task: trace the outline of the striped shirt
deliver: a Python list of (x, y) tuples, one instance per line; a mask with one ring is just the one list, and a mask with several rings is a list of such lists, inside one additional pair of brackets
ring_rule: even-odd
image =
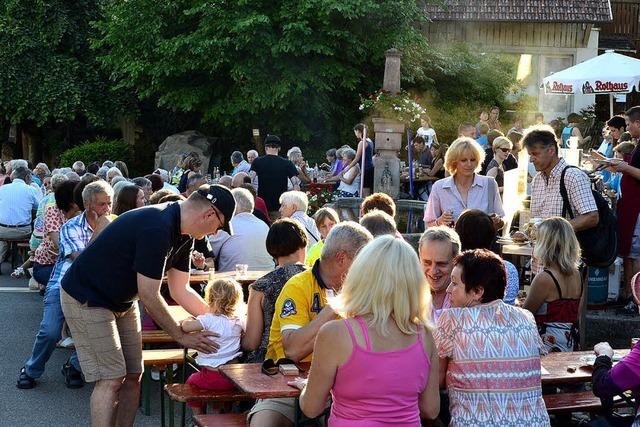
[(75, 252), (80, 252), (84, 250), (88, 244), (93, 232), (93, 230), (86, 219), (86, 211), (81, 214), (67, 221), (61, 228), (59, 234), (59, 249), (58, 256), (47, 286), (60, 286), (61, 280), (73, 261), (69, 256)]
[(28, 185), (22, 179), (15, 179), (10, 183), (0, 187), (0, 224), (13, 226), (20, 225), (31, 225), (32, 211), (38, 208), (38, 205), (42, 197), (42, 193), (38, 190)]

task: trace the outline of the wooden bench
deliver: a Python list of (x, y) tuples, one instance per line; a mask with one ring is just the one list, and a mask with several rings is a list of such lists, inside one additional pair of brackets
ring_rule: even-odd
[[(581, 391), (583, 392), (552, 394), (543, 395), (547, 411), (551, 414), (578, 412), (596, 412), (602, 409), (600, 398), (594, 395), (592, 391)], [(628, 406), (627, 402), (618, 396), (614, 400), (614, 407), (621, 407)]]
[(247, 416), (244, 414), (206, 414), (202, 415), (193, 416), (193, 420), (196, 426), (201, 427), (241, 427), (247, 426)]
[(169, 335), (165, 331), (160, 329), (161, 330), (142, 330), (142, 340), (143, 348), (145, 348), (149, 345), (158, 344), (176, 344), (176, 341)]
[[(14, 239), (4, 238), (0, 238), (0, 242), (4, 242), (8, 244), (7, 252), (10, 258), (11, 270), (13, 271), (18, 265), (18, 256), (21, 256), (23, 263), (26, 259), (27, 253), (29, 249), (29, 238)], [(1, 275), (1, 268), (0, 273)]]
[[(173, 364), (184, 365), (187, 353), (186, 349), (161, 349), (157, 350), (143, 350), (142, 355), (145, 368), (142, 380), (141, 398), (143, 405), (143, 413), (148, 416), (150, 413), (150, 399), (151, 369), (153, 367), (157, 368), (160, 372), (160, 402), (163, 425), (164, 427), (164, 386), (165, 376), (167, 383), (173, 383)], [(196, 351), (190, 351), (189, 354), (194, 355)]]
[[(170, 406), (170, 414), (172, 417), (173, 411), (173, 402), (180, 402), (182, 405), (181, 426), (185, 425), (185, 405), (189, 402), (202, 402), (209, 403), (213, 402), (225, 403), (245, 401), (253, 401), (251, 397), (239, 390), (219, 391), (205, 390), (189, 384), (177, 384), (166, 384), (165, 390), (171, 401)], [(170, 426), (173, 426), (173, 421), (170, 417)]]

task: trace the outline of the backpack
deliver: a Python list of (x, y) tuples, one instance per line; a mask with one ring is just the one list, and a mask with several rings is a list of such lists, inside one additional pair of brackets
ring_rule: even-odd
[[(582, 252), (582, 258), (587, 265), (597, 267), (608, 267), (614, 262), (617, 256), (618, 237), (617, 234), (617, 220), (609, 205), (599, 192), (592, 189), (592, 194), (595, 200), (599, 217), (599, 221), (596, 226), (589, 229), (576, 232), (576, 236), (580, 244)], [(564, 181), (564, 177), (568, 168), (578, 168), (574, 166), (567, 166), (562, 172), (560, 180), (560, 190), (563, 201), (562, 217), (566, 217), (568, 212), (570, 220), (575, 217), (570, 205), (567, 190)]]

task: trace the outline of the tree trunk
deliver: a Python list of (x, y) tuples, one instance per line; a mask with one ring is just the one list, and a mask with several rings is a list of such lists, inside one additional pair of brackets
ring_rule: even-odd
[(19, 128), (20, 132), (22, 148), (22, 154), (25, 159), (29, 161), (32, 168), (41, 160), (42, 148), (41, 129), (36, 126), (34, 122), (27, 121), (22, 123)]

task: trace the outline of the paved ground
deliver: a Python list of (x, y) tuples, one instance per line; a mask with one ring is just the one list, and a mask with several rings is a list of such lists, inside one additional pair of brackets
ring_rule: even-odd
[[(2, 324), (0, 360), (0, 426), (85, 426), (90, 424), (89, 409), (89, 399), (92, 389), (90, 384), (79, 390), (66, 389), (60, 369), (70, 354), (70, 350), (57, 349), (47, 365), (47, 369), (35, 388), (30, 390), (18, 390), (15, 385), (19, 370), (31, 351), (35, 335), (42, 316), (42, 297), (36, 292), (28, 292), (27, 279), (16, 280), (9, 277), (9, 265), (4, 263), (0, 277), (0, 326)], [(154, 383), (152, 390), (152, 416), (148, 417), (139, 412), (136, 419), (135, 426), (160, 426), (158, 383)]]

